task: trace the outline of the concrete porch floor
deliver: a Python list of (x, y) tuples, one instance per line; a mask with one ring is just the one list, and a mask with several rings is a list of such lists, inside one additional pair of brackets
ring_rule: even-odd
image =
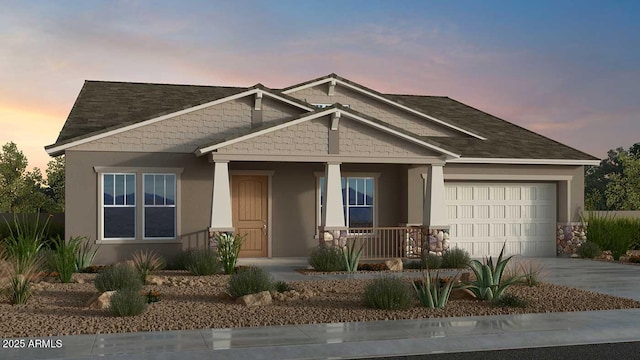
[[(61, 339), (63, 346), (57, 349), (0, 349), (0, 359), (92, 359), (108, 355), (112, 359), (144, 358), (149, 359), (190, 359), (205, 358), (228, 359), (304, 359), (349, 358), (520, 348), (634, 341), (640, 338), (640, 309), (621, 310), (454, 318), (301, 325), (249, 328), (217, 329), (55, 337), (50, 339)], [(640, 300), (640, 266), (624, 265), (586, 260), (561, 258), (535, 258), (548, 268), (547, 282), (568, 285), (592, 291)], [(306, 258), (283, 259), (242, 259), (241, 264), (254, 264), (268, 268), (276, 279), (288, 281), (308, 279), (310, 277), (294, 272), (295, 268), (306, 267)], [(334, 275), (330, 278), (343, 276), (370, 277), (371, 273), (356, 275)]]

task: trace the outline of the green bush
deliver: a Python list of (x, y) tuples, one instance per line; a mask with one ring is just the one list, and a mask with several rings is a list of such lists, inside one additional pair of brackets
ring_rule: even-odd
[(466, 268), (470, 261), (470, 255), (466, 250), (458, 248), (453, 248), (444, 252), (442, 256), (442, 263), (441, 268), (451, 268), (455, 269)]
[(583, 222), (588, 223), (587, 230), (587, 234), (588, 242), (592, 242), (598, 244), (602, 250), (610, 250), (615, 260), (619, 260), (620, 256), (625, 254), (631, 247), (635, 243), (640, 240), (640, 219), (628, 218), (617, 218), (611, 214), (601, 215), (591, 212), (587, 216), (583, 216)]
[(403, 269), (422, 269), (424, 268), (423, 264), (421, 260), (406, 260), (404, 261), (403, 262)]
[(66, 241), (58, 235), (52, 240), (53, 248), (53, 252), (50, 259), (53, 270), (58, 273), (58, 279), (63, 283), (70, 283), (73, 274), (76, 270), (76, 256), (79, 246), (78, 238), (72, 238)]
[(225, 274), (232, 274), (235, 272), (235, 268), (240, 251), (246, 237), (246, 235), (233, 235), (226, 233), (216, 235), (215, 240), (217, 244), (217, 249)]
[(222, 267), (217, 252), (211, 249), (201, 249), (199, 250), (189, 250), (185, 257), (185, 269), (197, 276), (210, 275), (221, 273)]
[(108, 310), (112, 315), (122, 317), (135, 316), (143, 313), (147, 306), (147, 300), (140, 294), (139, 290), (127, 289), (119, 290), (111, 297)]
[(505, 294), (500, 297), (492, 300), (492, 305), (496, 307), (505, 307), (522, 308), (526, 308), (529, 304), (528, 300), (513, 294)]
[(275, 285), (274, 287), (277, 292), (282, 293), (286, 292), (287, 291), (293, 290), (293, 288), (286, 282), (282, 281), (278, 281)]
[(600, 247), (597, 243), (590, 241), (586, 241), (588, 242), (584, 242), (577, 250), (577, 253), (580, 257), (593, 259), (601, 255), (602, 251)]
[(390, 310), (404, 310), (414, 306), (415, 298), (412, 290), (407, 282), (400, 278), (389, 276), (384, 276), (374, 279), (366, 288), (363, 297), (366, 306), (370, 308)]
[(271, 275), (266, 270), (252, 266), (236, 273), (231, 278), (228, 285), (228, 292), (232, 297), (237, 298), (250, 294), (258, 293), (264, 291), (271, 291), (274, 287), (274, 283)]
[(309, 259), (309, 263), (316, 271), (329, 272), (346, 270), (342, 251), (337, 247), (321, 245), (312, 250)]
[(25, 214), (20, 217), (16, 215), (13, 219), (13, 224), (10, 224), (5, 220), (9, 233), (5, 239), (4, 244), (8, 257), (14, 260), (15, 264), (15, 269), (18, 274), (22, 274), (28, 269), (33, 270), (34, 266), (38, 265), (39, 259), (39, 252), (42, 248), (46, 239), (46, 234), (49, 222), (49, 219), (43, 222), (40, 221), (39, 214)]
[(100, 292), (119, 290), (125, 290), (140, 291), (143, 285), (139, 275), (135, 269), (130, 266), (122, 265), (117, 266), (112, 266), (107, 268), (96, 276), (95, 281), (95, 287)]
[(422, 267), (426, 269), (438, 269), (442, 267), (443, 263), (443, 257), (428, 252), (424, 252), (422, 258)]
[(132, 258), (134, 266), (140, 277), (142, 282), (145, 283), (147, 276), (151, 274), (156, 271), (160, 270), (164, 268), (165, 262), (163, 258), (158, 254), (154, 251), (144, 250), (140, 250), (132, 254)]

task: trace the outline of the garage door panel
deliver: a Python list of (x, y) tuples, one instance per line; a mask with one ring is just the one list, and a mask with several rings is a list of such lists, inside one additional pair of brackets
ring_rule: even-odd
[(489, 255), (497, 256), (501, 250), (503, 242), (507, 240), (506, 252), (510, 254), (520, 254), (530, 256), (553, 256), (555, 251), (556, 195), (556, 186), (552, 183), (446, 183), (446, 204), (451, 226), (452, 245), (466, 249), (474, 258)]

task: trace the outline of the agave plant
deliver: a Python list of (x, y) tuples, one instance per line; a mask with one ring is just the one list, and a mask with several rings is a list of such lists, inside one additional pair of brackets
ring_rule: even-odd
[(363, 252), (363, 245), (365, 244), (360, 244), (360, 246), (356, 251), (356, 239), (351, 240), (347, 242), (346, 246), (343, 249), (343, 254), (345, 266), (347, 272), (356, 272), (358, 268), (358, 264)]
[(454, 285), (458, 281), (459, 273), (457, 274), (443, 285), (441, 285), (442, 280), (439, 276), (439, 272), (436, 272), (435, 278), (431, 276), (431, 272), (427, 268), (427, 271), (423, 273), (422, 279), (412, 283), (421, 305), (428, 308), (437, 308), (441, 309), (445, 307), (447, 303)]
[(519, 280), (518, 276), (511, 277), (503, 281), (502, 279), (506, 267), (513, 255), (503, 259), (504, 251), (506, 245), (505, 241), (496, 263), (494, 265), (492, 257), (485, 259), (484, 264), (477, 260), (471, 260), (468, 265), (475, 275), (476, 279), (464, 287), (470, 290), (477, 299), (489, 301), (500, 298), (506, 289), (511, 285)]

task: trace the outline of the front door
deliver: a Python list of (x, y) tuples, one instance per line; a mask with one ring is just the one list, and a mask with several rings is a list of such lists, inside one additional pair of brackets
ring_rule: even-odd
[(233, 175), (231, 183), (232, 191), (232, 221), (237, 234), (246, 235), (245, 240), (240, 253), (240, 257), (268, 257), (268, 232), (267, 226), (268, 215), (267, 211), (268, 207), (268, 176), (244, 175)]

